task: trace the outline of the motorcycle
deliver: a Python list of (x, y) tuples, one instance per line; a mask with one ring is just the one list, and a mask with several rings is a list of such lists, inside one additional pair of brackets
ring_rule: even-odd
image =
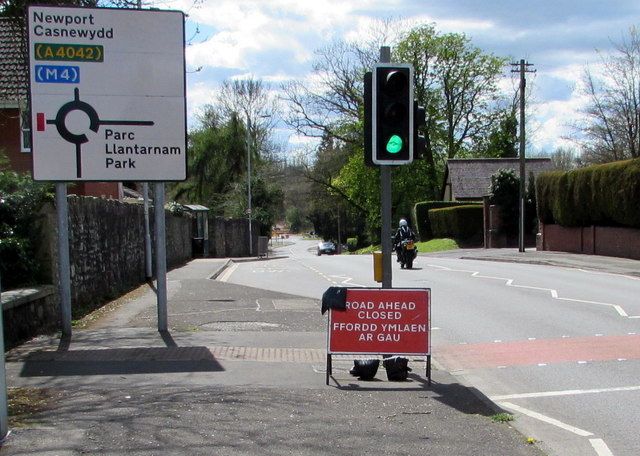
[(417, 249), (414, 241), (409, 239), (400, 241), (400, 248), (397, 252), (398, 258), (402, 269), (406, 268), (411, 269), (413, 265), (413, 262), (417, 256)]

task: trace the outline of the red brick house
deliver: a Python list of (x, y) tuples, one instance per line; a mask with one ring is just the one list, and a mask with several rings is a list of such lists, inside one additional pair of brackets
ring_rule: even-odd
[[(30, 145), (30, 121), (28, 111), (28, 66), (25, 58), (24, 43), (21, 38), (22, 32), (7, 18), (0, 17), (0, 149), (8, 159), (8, 168), (20, 173), (32, 173), (32, 166), (33, 162)], [(105, 198), (123, 200), (123, 187), (121, 182), (80, 182), (69, 186), (68, 192), (85, 196), (96, 196)]]

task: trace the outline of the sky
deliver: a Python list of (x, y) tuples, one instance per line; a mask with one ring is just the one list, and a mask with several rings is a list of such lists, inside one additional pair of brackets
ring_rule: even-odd
[[(527, 84), (531, 91), (527, 100), (527, 148), (533, 153), (550, 153), (559, 147), (571, 147), (572, 143), (563, 138), (570, 134), (569, 124), (577, 117), (586, 100), (576, 89), (587, 66), (597, 72), (601, 58), (597, 52), (612, 53), (615, 45), (628, 36), (631, 27), (640, 26), (640, 0), (293, 0), (202, 0), (194, 5), (194, 0), (166, 0), (154, 6), (184, 11), (187, 16), (186, 31), (188, 45), (186, 51), (188, 120), (190, 128), (197, 127), (197, 115), (204, 105), (213, 103), (223, 81), (251, 77), (268, 83), (275, 90), (284, 82), (291, 80), (310, 80), (315, 51), (328, 45), (334, 40), (363, 41), (373, 22), (398, 18), (410, 24), (434, 24), (439, 32), (465, 33), (473, 45), (488, 53), (518, 61), (524, 58), (535, 72), (527, 74)], [(278, 134), (291, 152), (309, 149), (309, 141), (283, 128), (280, 123)], [(503, 76), (510, 79), (511, 67), (506, 65)]]

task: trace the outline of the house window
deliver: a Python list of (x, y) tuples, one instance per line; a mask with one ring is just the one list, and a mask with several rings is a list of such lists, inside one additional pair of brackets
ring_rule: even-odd
[(21, 113), (21, 152), (27, 153), (31, 153), (31, 123), (28, 110), (21, 110), (20, 115)]

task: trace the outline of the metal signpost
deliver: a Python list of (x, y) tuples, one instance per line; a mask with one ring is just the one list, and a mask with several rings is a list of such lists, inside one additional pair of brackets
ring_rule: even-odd
[[(187, 167), (184, 38), (184, 13), (177, 11), (128, 9), (28, 6), (28, 23), (30, 87), (30, 107), (32, 126), (33, 175), (35, 180), (57, 182), (58, 210), (66, 219), (66, 182), (85, 181), (152, 181), (156, 183), (156, 212), (163, 214), (164, 182), (185, 180)], [(158, 329), (166, 330), (166, 289), (166, 280), (158, 270)], [(166, 241), (163, 234), (156, 236), (157, 262), (166, 264)], [(59, 241), (62, 268), (68, 268), (68, 249)], [(71, 314), (69, 298), (64, 298), (62, 305), (64, 318)], [(158, 234), (164, 233), (164, 216), (156, 216)], [(63, 322), (63, 336), (70, 336), (70, 322)], [(59, 225), (59, 236), (68, 238), (68, 232)], [(61, 290), (70, 287), (61, 281)]]

